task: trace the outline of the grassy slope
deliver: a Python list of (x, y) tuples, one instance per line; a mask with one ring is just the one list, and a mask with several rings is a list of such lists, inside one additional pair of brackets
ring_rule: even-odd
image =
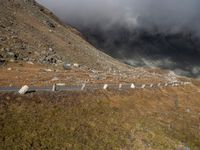
[(25, 96), (21, 96), (13, 94), (0, 94), (0, 149), (4, 149), (8, 148), (15, 149), (23, 148), (28, 149), (103, 149), (142, 149), (146, 150), (155, 149), (176, 149), (182, 145), (188, 146), (192, 149), (200, 149), (200, 144), (199, 117), (200, 113), (199, 109), (200, 103), (199, 99), (200, 93), (196, 92), (194, 87), (156, 90), (133, 91), (109, 92), (100, 91), (85, 93), (60, 93), (56, 94), (44, 93), (36, 93)]

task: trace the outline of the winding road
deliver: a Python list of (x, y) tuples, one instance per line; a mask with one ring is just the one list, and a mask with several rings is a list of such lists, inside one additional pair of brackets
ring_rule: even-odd
[[(138, 89), (153, 88), (154, 88), (173, 87), (187, 85), (192, 83), (189, 82), (173, 82), (169, 83), (162, 83), (152, 84), (132, 84), (134, 83), (126, 84), (90, 84), (72, 85), (56, 85), (54, 84), (53, 86), (35, 87), (29, 87), (28, 91), (27, 92), (47, 91), (51, 92), (58, 91), (78, 91), (95, 90), (101, 90), (101, 89), (105, 90), (109, 89), (118, 90)], [(0, 87), (0, 92), (18, 92), (21, 88), (22, 87)]]

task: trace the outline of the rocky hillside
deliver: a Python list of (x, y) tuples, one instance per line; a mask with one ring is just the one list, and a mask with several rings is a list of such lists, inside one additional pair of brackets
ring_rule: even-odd
[[(70, 26), (64, 24), (51, 12), (33, 0), (0, 0), (0, 64), (8, 64), (0, 68), (1, 75), (0, 80), (1, 85), (7, 86), (12, 84), (13, 86), (26, 84), (33, 85), (44, 85), (52, 83), (52, 79), (59, 78), (59, 81), (65, 83), (79, 84), (87, 82), (88, 83), (105, 83), (132, 82), (143, 83), (172, 82), (177, 80), (177, 76), (171, 72), (157, 69), (135, 68), (129, 66), (116, 60), (97, 49), (84, 39), (83, 35), (78, 31)], [(66, 68), (68, 64), (78, 64), (78, 68), (73, 68), (71, 72)], [(50, 70), (52, 71), (48, 74), (41, 70)], [(68, 74), (69, 78), (65, 79)], [(65, 66), (64, 71), (62, 66)]]
[(0, 62), (9, 61), (13, 62), (17, 60), (30, 61), (35, 63), (50, 64), (63, 64), (64, 62), (71, 63), (77, 63), (85, 65), (89, 67), (100, 69), (121, 68), (126, 68), (127, 66), (115, 60), (103, 53), (99, 51), (87, 42), (84, 39), (78, 31), (72, 27), (63, 25), (50, 11), (36, 3), (34, 0), (0, 0)]

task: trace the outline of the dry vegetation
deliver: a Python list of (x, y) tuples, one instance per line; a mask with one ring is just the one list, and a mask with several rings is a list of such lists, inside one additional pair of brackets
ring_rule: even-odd
[[(64, 70), (62, 66), (54, 67), (56, 66), (37, 64), (29, 64), (23, 61), (19, 61), (14, 63), (7, 63), (6, 65), (0, 66), (0, 73), (1, 71), (0, 80), (0, 86), (21, 86), (25, 85), (34, 86), (49, 86), (55, 83), (63, 83), (67, 85), (72, 84), (77, 85), (75, 84), (90, 83), (100, 83), (104, 84), (109, 83), (136, 83), (143, 84), (160, 83), (158, 82), (164, 83), (171, 82), (173, 77), (168, 77), (165, 71), (155, 70), (147, 71), (141, 68), (135, 69), (129, 69), (129, 71), (122, 71), (118, 72), (108, 71), (100, 71), (89, 68), (85, 66), (82, 66), (78, 68), (75, 67), (70, 70)], [(188, 79), (181, 79), (186, 81)]]
[(196, 150), (200, 149), (200, 110), (199, 112), (200, 102), (199, 100), (200, 94), (193, 86), (189, 87), (150, 90), (120, 91), (93, 91), (80, 93), (75, 92), (43, 93), (34, 93), (23, 96), (16, 94), (0, 93), (0, 145), (1, 149), (21, 149), (87, 149), (142, 149), (146, 150), (157, 149), (164, 149), (166, 150), (190, 148)]

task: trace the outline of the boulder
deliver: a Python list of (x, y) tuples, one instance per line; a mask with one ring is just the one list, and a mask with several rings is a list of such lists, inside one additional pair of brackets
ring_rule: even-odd
[(65, 63), (64, 62), (63, 67), (65, 70), (71, 70), (71, 64)]
[(54, 77), (53, 79), (52, 77), (52, 81), (58, 81), (60, 79), (58, 77)]
[(34, 63), (30, 61), (28, 61), (27, 64), (34, 65)]
[(79, 68), (81, 66), (79, 64), (75, 63), (74, 62), (73, 66)]
[(48, 49), (50, 50), (48, 51), (53, 52), (53, 49), (51, 48)]
[(44, 69), (45, 72), (53, 72), (53, 70), (51, 69)]
[(58, 83), (55, 85), (60, 86), (65, 86), (67, 84), (63, 83)]

